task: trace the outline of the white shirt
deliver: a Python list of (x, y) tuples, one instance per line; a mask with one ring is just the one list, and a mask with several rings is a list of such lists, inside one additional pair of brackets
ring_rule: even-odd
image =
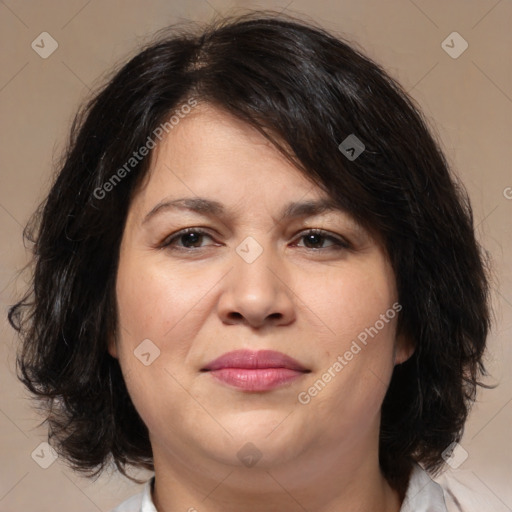
[[(461, 508), (447, 495), (447, 500), (445, 504), (445, 494), (441, 485), (433, 481), (430, 477), (419, 465), (415, 464), (409, 482), (408, 488), (400, 512), (467, 512)], [(142, 492), (130, 498), (122, 503), (110, 512), (157, 512), (152, 500), (151, 494), (154, 478), (153, 477), (146, 482)], [(446, 503), (450, 503), (450, 508), (447, 508)]]

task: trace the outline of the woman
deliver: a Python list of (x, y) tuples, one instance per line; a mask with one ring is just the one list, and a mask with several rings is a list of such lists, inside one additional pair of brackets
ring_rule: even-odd
[(46, 404), (46, 416), (54, 448), (78, 470), (95, 477), (112, 461), (124, 475), (129, 465), (155, 471), (142, 493), (120, 505), (115, 512), (142, 511), (378, 510), (385, 512), (461, 510), (426, 473), (437, 474), (460, 437), (484, 369), (482, 361), (489, 325), (488, 285), (483, 254), (475, 238), (470, 205), (413, 102), (379, 66), (325, 30), (288, 17), (259, 12), (214, 23), (200, 32), (177, 31), (160, 38), (129, 61), (76, 117), (63, 166), (37, 217), (33, 289), (10, 310), (9, 319), (24, 339), (19, 358), (20, 380)]

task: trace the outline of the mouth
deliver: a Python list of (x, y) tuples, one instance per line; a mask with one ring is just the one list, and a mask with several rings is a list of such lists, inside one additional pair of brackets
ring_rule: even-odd
[(288, 384), (311, 372), (295, 359), (283, 353), (267, 350), (257, 351), (240, 350), (227, 353), (209, 363), (206, 367), (202, 368), (200, 372), (207, 372), (218, 381), (240, 390), (258, 392), (271, 390)]

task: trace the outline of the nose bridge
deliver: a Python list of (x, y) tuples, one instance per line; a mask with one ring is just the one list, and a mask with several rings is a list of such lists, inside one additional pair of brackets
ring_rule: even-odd
[(235, 266), (234, 273), (234, 283), (240, 291), (245, 290), (245, 293), (251, 294), (277, 294), (279, 286), (275, 281), (276, 280), (275, 273), (271, 271), (272, 267), (279, 266), (278, 259), (274, 253), (274, 249), (267, 236), (264, 242), (261, 235), (257, 240), (255, 236), (248, 236), (235, 248), (234, 262)]
[(226, 322), (242, 317), (248, 322), (255, 325), (261, 325), (268, 318), (278, 319), (286, 322), (290, 321), (293, 315), (293, 307), (290, 294), (286, 285), (286, 272), (284, 266), (267, 236), (265, 246), (254, 236), (247, 236), (235, 249), (233, 256), (233, 269), (230, 273), (220, 304), (220, 312)]

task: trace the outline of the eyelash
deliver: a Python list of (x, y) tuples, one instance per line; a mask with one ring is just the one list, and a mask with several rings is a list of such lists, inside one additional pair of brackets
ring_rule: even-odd
[[(326, 248), (311, 248), (303, 247), (313, 251), (319, 251), (332, 250), (337, 251), (350, 249), (351, 245), (347, 241), (329, 234), (329, 232), (317, 228), (315, 229), (310, 229), (302, 232), (298, 238), (303, 238), (309, 235), (320, 235), (325, 239), (334, 242), (334, 245)], [(160, 248), (166, 248), (170, 250), (189, 251), (195, 251), (205, 248), (203, 247), (198, 247), (194, 248), (174, 246), (172, 244), (181, 237), (187, 234), (192, 233), (213, 238), (208, 232), (200, 228), (186, 228), (167, 237), (160, 246)]]

